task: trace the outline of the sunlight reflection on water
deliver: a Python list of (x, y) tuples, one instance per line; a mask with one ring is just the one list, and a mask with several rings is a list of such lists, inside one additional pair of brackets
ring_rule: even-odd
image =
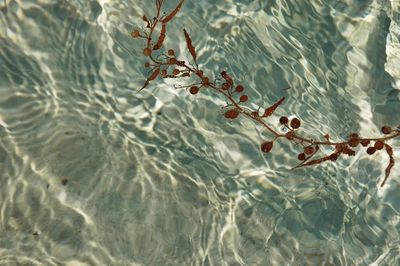
[[(5, 1), (0, 0), (0, 140), (1, 194), (0, 265), (60, 265), (365, 265), (370, 264), (397, 265), (400, 260), (399, 178), (400, 167), (396, 164), (386, 187), (379, 189), (388, 158), (384, 155), (366, 156), (365, 151), (333, 163), (291, 171), (297, 163), (298, 147), (283, 141), (275, 144), (273, 154), (263, 155), (259, 148), (261, 142), (271, 137), (260, 127), (244, 119), (226, 121), (221, 108), (226, 102), (207, 91), (194, 97), (185, 91), (174, 90), (175, 81), (157, 80), (141, 93), (135, 91), (143, 85), (145, 60), (141, 55), (144, 44), (129, 37), (132, 28), (142, 27), (142, 13), (151, 15), (154, 7), (146, 2), (133, 0), (109, 1)], [(224, 69), (244, 85), (252, 108), (265, 107), (285, 96), (285, 102), (271, 119), (271, 126), (276, 126), (280, 115), (297, 116), (302, 120), (302, 134), (318, 140), (327, 133), (335, 140), (346, 138), (350, 132), (357, 132), (363, 136), (377, 136), (381, 125), (398, 125), (400, 120), (400, 71), (397, 66), (400, 52), (400, 23), (397, 2), (367, 1), (228, 1), (219, 0), (187, 1), (169, 28), (165, 44), (189, 60), (182, 32), (183, 27), (189, 31), (198, 52), (198, 63), (210, 76)], [(399, 159), (399, 140), (393, 140), (394, 156)], [(165, 10), (173, 9), (176, 1), (167, 1)]]

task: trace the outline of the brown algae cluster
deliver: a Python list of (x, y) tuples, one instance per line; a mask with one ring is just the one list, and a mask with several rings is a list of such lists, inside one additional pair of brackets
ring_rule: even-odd
[[(384, 136), (372, 138), (361, 137), (356, 133), (349, 134), (348, 138), (340, 142), (331, 141), (329, 134), (325, 134), (322, 140), (318, 141), (301, 136), (297, 130), (301, 125), (301, 121), (297, 118), (290, 119), (285, 116), (280, 117), (279, 123), (288, 130), (284, 133), (280, 133), (265, 122), (283, 102), (285, 98), (283, 97), (260, 113), (260, 109), (254, 110), (242, 105), (249, 101), (249, 96), (244, 93), (245, 89), (242, 84), (236, 84), (231, 76), (223, 69), (219, 74), (220, 78), (213, 81), (206, 75), (204, 70), (200, 69), (197, 63), (196, 49), (187, 30), (183, 28), (183, 33), (188, 51), (193, 58), (193, 62), (188, 62), (179, 59), (173, 49), (159, 50), (163, 47), (167, 32), (167, 25), (172, 20), (182, 7), (184, 0), (180, 0), (176, 7), (168, 14), (160, 11), (165, 0), (156, 0), (156, 14), (151, 20), (144, 14), (142, 18), (146, 25), (144, 30), (134, 29), (131, 33), (132, 38), (143, 38), (146, 44), (143, 50), (143, 55), (150, 60), (143, 65), (149, 69), (149, 74), (140, 91), (147, 87), (149, 83), (159, 77), (164, 78), (183, 78), (194, 77), (197, 81), (188, 85), (175, 87), (188, 90), (190, 94), (195, 95), (202, 90), (211, 90), (225, 98), (228, 103), (225, 107), (224, 117), (232, 121), (242, 115), (262, 125), (274, 138), (262, 142), (260, 148), (262, 152), (268, 153), (272, 151), (274, 142), (280, 139), (290, 141), (299, 146), (301, 150), (297, 157), (300, 162), (294, 169), (306, 166), (316, 165), (326, 161), (336, 161), (339, 157), (354, 156), (364, 146), (368, 155), (372, 155), (383, 150), (388, 155), (389, 161), (385, 171), (385, 176), (381, 184), (381, 188), (385, 184), (394, 165), (393, 149), (387, 142), (392, 139), (400, 136), (400, 125), (396, 127), (384, 126), (380, 129)], [(332, 154), (316, 156), (320, 153), (320, 147), (324, 145), (334, 147)], [(160, 27), (158, 38), (154, 36), (156, 27)]]

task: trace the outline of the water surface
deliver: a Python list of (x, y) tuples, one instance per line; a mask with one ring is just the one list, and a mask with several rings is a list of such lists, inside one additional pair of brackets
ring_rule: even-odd
[[(341, 159), (336, 162), (293, 171), (299, 148), (286, 142), (276, 143), (273, 154), (263, 155), (259, 148), (261, 142), (272, 137), (264, 130), (246, 119), (227, 121), (223, 116), (224, 99), (208, 92), (193, 96), (183, 90), (174, 90), (175, 80), (158, 80), (140, 94), (135, 91), (142, 86), (146, 73), (142, 51), (144, 43), (131, 39), (130, 30), (143, 27), (142, 14), (153, 15), (154, 1), (123, 0), (117, 1), (0, 0), (0, 265), (378, 265), (398, 265), (400, 261), (400, 162), (394, 167), (388, 183), (383, 189), (379, 188), (388, 159), (383, 153), (368, 157), (362, 149), (355, 157)], [(250, 108), (266, 107), (285, 95), (286, 100), (269, 123), (275, 127), (280, 115), (297, 116), (303, 121), (301, 134), (317, 140), (327, 133), (335, 140), (345, 139), (352, 131), (366, 136), (378, 136), (381, 125), (400, 125), (400, 4), (396, 1), (243, 0), (237, 1), (215, 0), (187, 1), (176, 18), (169, 25), (166, 46), (175, 49), (184, 58), (191, 58), (186, 51), (182, 27), (188, 30), (197, 49), (200, 66), (211, 76), (224, 69), (246, 87)], [(394, 139), (391, 143), (398, 162), (400, 142)], [(165, 11), (173, 9), (177, 1), (167, 1)]]

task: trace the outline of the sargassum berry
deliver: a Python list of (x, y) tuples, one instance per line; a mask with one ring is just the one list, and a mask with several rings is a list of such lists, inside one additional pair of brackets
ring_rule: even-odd
[(271, 141), (266, 141), (262, 143), (261, 146), (261, 151), (265, 153), (266, 153), (270, 152), (273, 146), (273, 142)]

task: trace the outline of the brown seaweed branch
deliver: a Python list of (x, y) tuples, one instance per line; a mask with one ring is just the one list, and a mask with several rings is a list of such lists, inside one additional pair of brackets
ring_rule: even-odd
[[(151, 20), (144, 15), (142, 18), (146, 24), (145, 30), (141, 31), (136, 29), (131, 32), (132, 38), (142, 38), (147, 41), (142, 54), (150, 60), (144, 64), (146, 68), (150, 69), (147, 79), (139, 90), (140, 91), (147, 87), (150, 83), (158, 77), (165, 78), (183, 78), (194, 77), (197, 81), (187, 85), (175, 87), (187, 89), (191, 95), (195, 95), (201, 90), (210, 90), (223, 96), (227, 101), (224, 114), (225, 118), (232, 120), (240, 116), (244, 116), (263, 126), (272, 136), (272, 140), (267, 140), (261, 143), (260, 148), (262, 152), (267, 153), (271, 152), (274, 142), (280, 139), (285, 139), (302, 148), (298, 155), (299, 164), (291, 169), (320, 164), (326, 161), (336, 161), (339, 157), (352, 156), (363, 147), (368, 155), (372, 155), (384, 149), (389, 157), (389, 162), (385, 170), (385, 176), (381, 186), (385, 184), (395, 163), (393, 155), (393, 148), (389, 145), (388, 141), (400, 136), (400, 126), (395, 127), (383, 126), (381, 130), (383, 136), (371, 138), (362, 137), (355, 133), (349, 134), (348, 138), (338, 142), (332, 141), (329, 135), (325, 134), (321, 140), (316, 140), (302, 136), (298, 131), (302, 122), (296, 117), (290, 119), (286, 116), (280, 117), (279, 121), (288, 131), (284, 133), (279, 132), (267, 123), (267, 118), (274, 114), (275, 110), (284, 102), (285, 98), (281, 98), (270, 106), (265, 108), (264, 112), (260, 114), (259, 109), (254, 110), (243, 105), (250, 99), (244, 92), (244, 85), (236, 84), (231, 76), (223, 69), (219, 74), (222, 78), (212, 81), (197, 64), (197, 56), (195, 47), (187, 30), (183, 29), (187, 48), (193, 59), (194, 64), (178, 59), (174, 50), (170, 49), (155, 53), (163, 47), (167, 32), (167, 24), (177, 15), (185, 0), (180, 0), (176, 7), (167, 15), (161, 12), (164, 0), (156, 0), (156, 16)], [(316, 156), (321, 152), (320, 146), (333, 146), (335, 151), (328, 155)], [(154, 38), (155, 30), (161, 24), (158, 38)]]

